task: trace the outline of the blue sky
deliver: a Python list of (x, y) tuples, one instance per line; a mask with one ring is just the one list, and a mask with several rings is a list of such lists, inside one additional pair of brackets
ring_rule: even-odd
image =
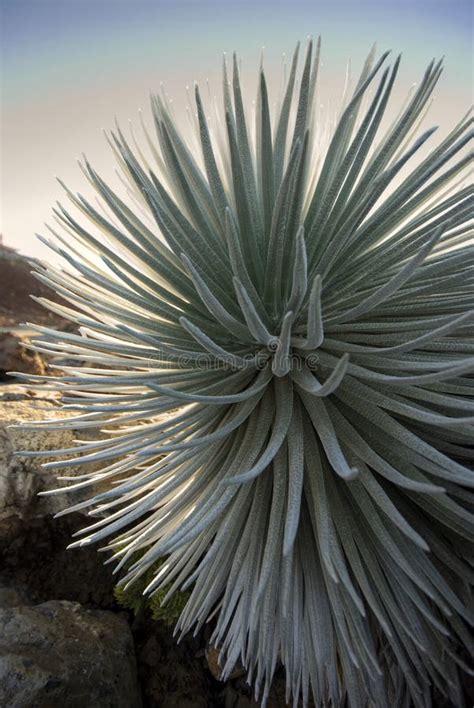
[(369, 0), (256, 0), (236, 0), (229, 2), (222, 0), (1, 0), (4, 87), (9, 95), (19, 98), (23, 92), (48, 91), (52, 83), (67, 84), (72, 80), (83, 83), (91, 80), (97, 72), (107, 78), (119, 69), (130, 73), (153, 62), (167, 69), (184, 64), (197, 52), (210, 55), (237, 48), (242, 52), (249, 47), (279, 43), (285, 38), (290, 46), (304, 34), (320, 32), (350, 53), (364, 50), (375, 38), (381, 44), (399, 47), (412, 56), (448, 53), (459, 78), (468, 79), (471, 71), (469, 52), (472, 45), (472, 3), (465, 0), (396, 0), (392, 2)]

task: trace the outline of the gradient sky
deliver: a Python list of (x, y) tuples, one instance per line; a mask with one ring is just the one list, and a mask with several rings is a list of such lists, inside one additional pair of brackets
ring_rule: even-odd
[(221, 52), (237, 50), (242, 59), (243, 83), (253, 86), (262, 44), (266, 46), (265, 63), (268, 73), (278, 75), (282, 52), (291, 53), (297, 40), (322, 33), (323, 43), (321, 100), (335, 103), (341, 90), (347, 58), (351, 57), (355, 75), (372, 43), (404, 54), (397, 97), (402, 98), (433, 56), (445, 56), (445, 72), (438, 87), (429, 122), (447, 130), (465, 112), (472, 101), (472, 3), (466, 0), (286, 0), (147, 0), (1, 0), (1, 70), (2, 129), (1, 138), (1, 183), (2, 230), (5, 242), (29, 254), (48, 257), (48, 251), (35, 239), (34, 231), (44, 232), (43, 221), (50, 221), (51, 207), (63, 194), (53, 175), (61, 176), (72, 188), (88, 191), (75, 160), (83, 151), (106, 177), (113, 181), (113, 159), (100, 129), (112, 126), (115, 115), (124, 125), (142, 107), (146, 115), (149, 91), (158, 89), (161, 80), (175, 100), (178, 111), (184, 105), (185, 85), (209, 78), (217, 93), (220, 89)]

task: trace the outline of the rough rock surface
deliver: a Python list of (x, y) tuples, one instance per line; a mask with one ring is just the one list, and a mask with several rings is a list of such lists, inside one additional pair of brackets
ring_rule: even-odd
[(32, 607), (14, 607), (0, 610), (0, 705), (12, 708), (53, 708), (57, 707), (82, 708), (89, 706), (96, 708), (140, 708), (141, 700), (137, 684), (132, 635), (125, 619), (111, 612), (88, 610), (75, 603), (53, 601)]
[(0, 240), (0, 381), (10, 379), (6, 372), (15, 371), (39, 374), (45, 373), (45, 360), (44, 356), (27, 349), (22, 345), (30, 339), (32, 332), (27, 331), (22, 325), (27, 322), (61, 329), (70, 327), (69, 323), (63, 318), (49, 310), (30, 296), (43, 297), (57, 302), (62, 300), (35, 277), (31, 273), (34, 261), (3, 245)]
[(0, 242), (0, 288), (2, 296), (0, 300), (0, 327), (7, 328), (25, 322), (33, 322), (49, 326), (64, 326), (66, 320), (48, 310), (39, 303), (33, 300), (30, 296), (43, 297), (61, 301), (57, 295), (52, 296), (52, 290), (31, 274), (35, 259), (26, 257), (12, 249), (5, 246)]
[[(0, 390), (0, 543), (10, 541), (18, 535), (22, 522), (29, 519), (53, 514), (70, 505), (73, 500), (69, 493), (54, 496), (38, 497), (38, 491), (67, 485), (56, 480), (59, 473), (43, 469), (40, 464), (54, 458), (34, 458), (14, 455), (17, 450), (50, 450), (74, 446), (74, 431), (68, 429), (33, 431), (12, 427), (29, 421), (44, 420), (49, 418), (64, 419), (70, 415), (59, 408), (57, 402), (51, 395), (38, 389), (33, 393), (14, 385), (1, 385)], [(70, 476), (84, 471), (72, 466), (66, 471)], [(73, 501), (80, 501), (76, 496)]]
[(30, 338), (28, 333), (18, 328), (13, 328), (8, 331), (0, 331), (0, 378), (8, 380), (7, 372), (17, 371), (43, 375), (46, 370), (45, 363), (41, 355), (25, 347), (24, 344), (28, 344)]

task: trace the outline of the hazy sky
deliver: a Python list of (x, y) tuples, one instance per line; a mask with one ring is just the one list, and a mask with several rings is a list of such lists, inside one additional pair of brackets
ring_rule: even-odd
[(278, 75), (282, 52), (291, 53), (297, 40), (322, 33), (323, 55), (321, 101), (336, 104), (343, 81), (346, 62), (350, 55), (355, 74), (374, 40), (380, 48), (404, 53), (397, 97), (402, 97), (433, 56), (445, 56), (445, 71), (439, 86), (429, 122), (446, 130), (466, 111), (472, 99), (472, 2), (465, 0), (286, 0), (63, 0), (0, 0), (2, 41), (1, 84), (2, 118), (1, 151), (1, 184), (2, 230), (5, 242), (29, 254), (47, 256), (47, 252), (35, 238), (34, 232), (44, 232), (43, 222), (50, 220), (51, 206), (63, 195), (53, 176), (60, 176), (74, 189), (88, 191), (75, 160), (83, 151), (107, 178), (113, 175), (113, 158), (100, 130), (112, 126), (115, 115), (124, 125), (130, 117), (135, 122), (140, 106), (147, 116), (149, 90), (157, 90), (161, 80), (175, 100), (178, 113), (184, 104), (185, 86), (209, 77), (216, 94), (220, 91), (221, 52), (237, 50), (241, 57), (244, 83), (253, 85), (261, 48), (265, 44), (265, 64), (270, 74)]

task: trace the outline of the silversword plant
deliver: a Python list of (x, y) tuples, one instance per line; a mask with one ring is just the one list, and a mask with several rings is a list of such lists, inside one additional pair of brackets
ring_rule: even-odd
[(223, 111), (202, 100), (198, 87), (189, 117), (195, 132), (188, 138), (180, 131), (165, 94), (151, 97), (156, 140), (145, 128), (146, 153), (118, 127), (107, 135), (129, 195), (116, 194), (84, 157), (82, 169), (99, 196), (100, 205), (66, 189), (73, 210), (58, 206), (48, 245), (62, 258), (63, 267), (42, 263), (36, 274), (68, 303), (41, 302), (77, 325), (78, 333), (37, 326), (36, 350), (55, 356), (52, 375), (38, 378), (61, 391), (71, 419), (31, 424), (33, 428), (101, 429), (102, 436), (53, 453), (61, 458), (44, 466), (57, 470), (82, 463), (85, 474), (69, 479), (69, 490), (93, 490), (67, 511), (89, 509), (92, 523), (79, 532), (78, 546), (104, 541), (128, 585), (157, 566), (146, 592), (191, 590), (176, 629), (180, 635), (211, 621), (213, 644), (220, 648), (223, 679), (241, 661), (264, 704), (277, 666), (285, 666), (288, 701), (338, 706), (431, 706), (433, 691), (443, 692), (454, 705), (462, 705), (461, 676), (469, 646), (472, 519), (473, 349), (474, 258), (470, 222), (473, 192), (466, 180), (471, 119), (468, 114), (430, 152), (425, 145), (435, 130), (419, 131), (443, 67), (433, 60), (395, 118), (389, 102), (400, 63), (371, 52), (352, 93), (347, 92), (335, 126), (329, 130), (316, 99), (320, 44), (309, 43), (300, 75), (297, 49), (274, 107), (261, 68), (254, 117), (244, 104), (237, 60), (224, 69)]

